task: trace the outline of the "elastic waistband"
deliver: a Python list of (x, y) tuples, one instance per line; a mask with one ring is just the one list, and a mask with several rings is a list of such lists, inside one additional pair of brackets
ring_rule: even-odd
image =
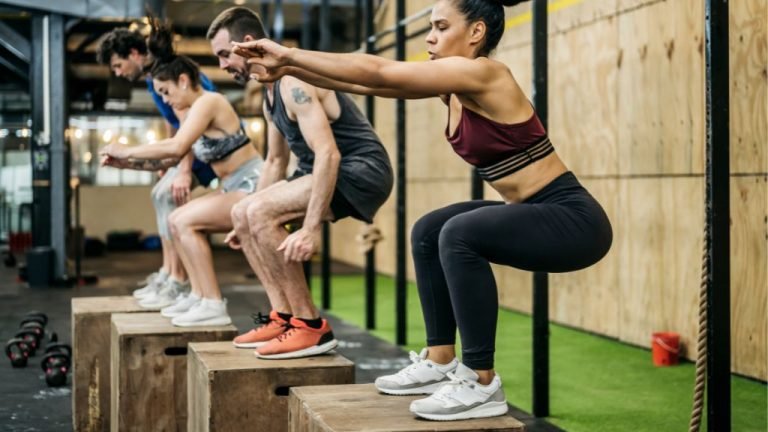
[(543, 158), (554, 151), (554, 147), (548, 137), (545, 136), (542, 140), (532, 146), (487, 167), (477, 168), (478, 173), (485, 181), (494, 181), (511, 174), (538, 160)]
[(574, 192), (584, 191), (583, 194), (590, 195), (581, 184), (575, 175), (571, 171), (567, 171), (556, 178), (542, 188), (523, 202), (532, 204), (557, 201), (562, 194), (566, 194), (572, 197)]

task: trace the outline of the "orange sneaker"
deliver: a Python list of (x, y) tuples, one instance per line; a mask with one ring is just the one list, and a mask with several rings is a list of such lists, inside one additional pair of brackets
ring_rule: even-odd
[(325, 353), (335, 348), (338, 344), (327, 321), (323, 318), (321, 328), (317, 329), (311, 328), (302, 320), (295, 318), (291, 318), (290, 323), (290, 328), (284, 333), (278, 336), (256, 350), (255, 355), (260, 358), (265, 359), (284, 359), (304, 357), (317, 355)]
[(253, 348), (260, 347), (276, 337), (284, 333), (288, 328), (289, 324), (279, 316), (277, 312), (273, 310), (266, 316), (260, 313), (254, 316), (254, 322), (262, 325), (236, 337), (233, 341), (234, 346), (240, 348)]

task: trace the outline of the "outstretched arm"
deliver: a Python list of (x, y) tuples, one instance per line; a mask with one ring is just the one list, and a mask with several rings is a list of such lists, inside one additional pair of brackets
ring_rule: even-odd
[(106, 155), (102, 157), (101, 165), (105, 166), (109, 166), (117, 168), (150, 171), (154, 171), (163, 170), (177, 165), (180, 159), (176, 158), (168, 158), (159, 160), (143, 159), (116, 159)]
[(188, 153), (194, 143), (208, 127), (215, 115), (214, 101), (206, 96), (201, 96), (202, 100), (196, 101), (190, 109), (180, 128), (173, 137), (165, 139), (154, 144), (133, 147), (111, 144), (102, 149), (101, 154), (116, 159), (150, 159), (154, 160), (173, 159), (179, 160)]
[(404, 99), (420, 99), (432, 97), (432, 94), (421, 93), (396, 89), (378, 89), (336, 80), (311, 72), (308, 70), (292, 66), (286, 66), (284, 72), (285, 75), (293, 76), (303, 81), (318, 87), (347, 93)]
[(425, 62), (412, 62), (394, 61), (370, 54), (350, 53), (330, 53), (288, 48), (267, 39), (236, 43), (234, 52), (249, 58), (249, 62), (258, 66), (253, 71), (259, 80), (269, 81), (279, 78), (278, 74), (286, 74), (282, 67), (296, 67), (335, 81), (353, 84), (373, 89), (402, 91), (430, 96), (455, 93), (462, 94), (474, 94), (484, 92), (492, 86), (498, 74), (497, 63), (485, 58), (472, 59), (461, 57), (451, 57)]

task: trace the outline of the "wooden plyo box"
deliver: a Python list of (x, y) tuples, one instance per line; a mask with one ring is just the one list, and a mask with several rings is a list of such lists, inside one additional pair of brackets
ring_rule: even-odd
[(71, 301), (71, 314), (73, 357), (73, 375), (72, 394), (73, 430), (90, 432), (107, 431), (110, 426), (110, 322), (112, 313), (126, 313), (147, 312), (148, 310), (139, 306), (137, 300), (133, 296), (75, 297)]
[(299, 359), (275, 360), (266, 360), (255, 358), (253, 349), (237, 349), (230, 342), (190, 343), (188, 359), (188, 430), (197, 432), (208, 431), (257, 431), (283, 432), (288, 430), (288, 399), (289, 389), (295, 386), (329, 384), (348, 384), (354, 382), (354, 363), (336, 353)]
[(138, 314), (116, 314), (112, 315), (111, 338), (111, 431), (185, 431), (187, 423), (187, 352), (189, 342), (230, 341), (238, 334), (233, 325), (210, 327), (174, 327), (169, 320), (156, 313)]
[(409, 410), (410, 401), (427, 396), (393, 396), (381, 394), (376, 390), (373, 384), (355, 384), (351, 385), (295, 387), (291, 389), (289, 402), (290, 432), (349, 432), (356, 431), (377, 432), (406, 432), (439, 431), (464, 432), (475, 431), (494, 431), (521, 432), (525, 430), (524, 425), (509, 415), (491, 418), (454, 421), (432, 421), (416, 418)]

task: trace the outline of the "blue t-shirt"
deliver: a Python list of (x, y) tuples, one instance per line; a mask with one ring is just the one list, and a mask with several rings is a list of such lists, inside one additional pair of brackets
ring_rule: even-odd
[[(148, 75), (146, 79), (147, 89), (160, 112), (167, 122), (172, 125), (175, 129), (179, 129), (180, 123), (171, 106), (163, 101), (162, 97), (154, 89), (152, 78)], [(210, 165), (204, 163), (195, 158), (193, 163), (192, 170), (198, 180), (202, 185), (207, 187), (216, 176)], [(215, 85), (211, 82), (209, 78), (200, 72), (200, 83), (204, 90), (211, 91), (216, 91)]]

